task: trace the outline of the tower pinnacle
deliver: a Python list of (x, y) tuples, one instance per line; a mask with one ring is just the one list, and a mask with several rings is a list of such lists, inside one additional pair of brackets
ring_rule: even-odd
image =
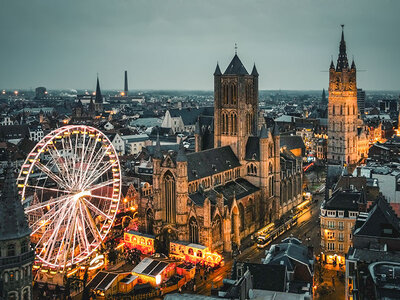
[(346, 44), (344, 38), (344, 24), (342, 24), (341, 27), (342, 27), (342, 31), (340, 44), (339, 49), (339, 54), (337, 62), (336, 71), (341, 71), (344, 69), (348, 69), (348, 62), (346, 50)]

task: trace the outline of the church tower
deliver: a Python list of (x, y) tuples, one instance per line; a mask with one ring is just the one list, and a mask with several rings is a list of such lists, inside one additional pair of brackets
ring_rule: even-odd
[(30, 245), (30, 235), (31, 231), (28, 225), (17, 189), (16, 180), (11, 162), (9, 161), (5, 171), (5, 178), (0, 199), (0, 299), (32, 299), (32, 267), (34, 259), (34, 251)]
[(95, 111), (98, 113), (104, 112), (103, 111), (103, 97), (101, 91), (99, 82), (99, 78), (97, 77), (96, 91), (95, 98), (95, 104), (94, 102), (95, 107)]
[(346, 50), (346, 44), (344, 39), (343, 24), (342, 26), (342, 32), (339, 50), (339, 55), (337, 61), (336, 68), (332, 60), (329, 71), (329, 78), (328, 125), (328, 162), (332, 163), (347, 164), (356, 164), (361, 156), (357, 153), (358, 141), (357, 127), (358, 123), (357, 92), (356, 77), (356, 67), (353, 59), (351, 67), (349, 67)]
[(214, 73), (214, 147), (221, 147), (230, 145), (241, 162), (245, 156), (246, 144), (248, 137), (257, 135), (258, 99), (258, 74), (255, 65), (251, 74), (249, 74), (236, 53), (234, 57), (223, 74), (222, 74), (218, 64)]

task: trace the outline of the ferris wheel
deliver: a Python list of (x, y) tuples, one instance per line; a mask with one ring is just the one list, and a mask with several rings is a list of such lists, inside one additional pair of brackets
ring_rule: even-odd
[(80, 125), (70, 125), (56, 129), (42, 139), (34, 148), (28, 156), (21, 169), (17, 182), (31, 230), (31, 241), (36, 244), (36, 257), (46, 265), (57, 268), (64, 268), (81, 262), (90, 256), (93, 252), (103, 241), (110, 229), (118, 210), (121, 192), (121, 176), (118, 156), (110, 140), (100, 131), (92, 127)]

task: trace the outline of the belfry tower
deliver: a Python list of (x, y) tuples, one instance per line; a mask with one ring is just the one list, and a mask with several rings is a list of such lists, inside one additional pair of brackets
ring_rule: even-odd
[(222, 74), (218, 64), (214, 73), (214, 147), (220, 147), (230, 145), (241, 162), (245, 156), (246, 144), (248, 137), (257, 134), (258, 98), (258, 74), (255, 64), (251, 74), (248, 73), (235, 51), (235, 55), (224, 73)]
[(342, 32), (336, 68), (332, 60), (329, 71), (329, 77), (328, 126), (328, 163), (353, 164), (357, 163), (360, 157), (357, 151), (358, 143), (357, 126), (358, 118), (357, 97), (356, 68), (354, 60), (349, 68), (344, 37), (343, 24), (342, 27)]

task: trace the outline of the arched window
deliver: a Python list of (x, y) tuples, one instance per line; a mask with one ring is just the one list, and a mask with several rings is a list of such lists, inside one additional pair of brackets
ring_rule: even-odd
[(242, 204), (240, 202), (239, 207), (239, 217), (240, 223), (239, 225), (240, 231), (244, 231), (245, 227), (245, 217), (244, 208)]
[(212, 231), (213, 239), (214, 241), (218, 241), (222, 240), (222, 224), (221, 217), (218, 215), (216, 215), (215, 219), (214, 219)]
[(253, 220), (254, 222), (255, 218), (255, 210), (254, 203), (252, 198), (250, 198), (249, 201), (248, 208), (247, 206), (248, 218), (246, 219), (250, 220)]
[(233, 114), (231, 113), (229, 116), (229, 134), (231, 135), (233, 134), (234, 122), (233, 118)]
[(21, 253), (25, 253), (28, 252), (28, 242), (25, 240), (21, 242)]
[(223, 103), (226, 104), (228, 103), (228, 85), (224, 85), (223, 88)]
[(273, 155), (273, 147), (271, 144), (269, 147), (269, 157), (271, 158)]
[(233, 98), (232, 96), (233, 100), (233, 104), (237, 104), (237, 89), (236, 85), (232, 85), (232, 90), (233, 94), (232, 92)]
[(15, 248), (15, 244), (9, 244), (7, 248), (7, 256), (14, 256), (16, 255)]
[(237, 133), (237, 116), (235, 112), (233, 115), (233, 135), (236, 135)]
[(199, 243), (199, 239), (198, 224), (195, 218), (193, 217), (191, 217), (189, 221), (189, 241), (192, 243)]
[(165, 200), (165, 205), (166, 209), (165, 214), (165, 221), (168, 223), (175, 223), (176, 219), (176, 195), (175, 190), (176, 192), (175, 180), (172, 174), (168, 171), (164, 176), (164, 189), (163, 193)]

